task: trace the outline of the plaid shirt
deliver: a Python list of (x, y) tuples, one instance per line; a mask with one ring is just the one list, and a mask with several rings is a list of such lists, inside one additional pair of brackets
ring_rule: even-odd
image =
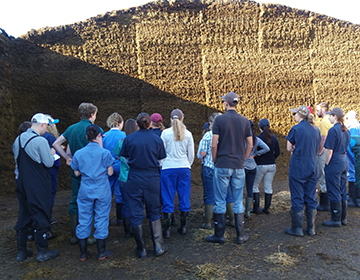
[[(212, 137), (213, 135), (211, 130), (204, 135), (199, 144), (198, 153), (197, 151), (197, 156), (199, 159), (203, 159), (204, 163), (204, 166), (214, 169), (215, 168), (212, 157), (211, 148), (212, 141)], [(203, 158), (200, 154), (200, 152), (205, 152), (206, 154), (207, 155)]]

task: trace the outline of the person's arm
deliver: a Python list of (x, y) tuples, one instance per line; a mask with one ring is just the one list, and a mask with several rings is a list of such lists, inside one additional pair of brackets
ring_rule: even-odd
[(324, 144), (327, 137), (328, 136), (321, 136), (321, 140), (318, 152), (318, 155), (321, 155), (325, 149)]
[(333, 151), (334, 150), (328, 149), (326, 151), (326, 157), (325, 164), (328, 165), (332, 157)]
[(205, 151), (204, 153), (204, 149), (205, 143), (204, 136), (200, 141), (198, 149), (197, 156), (200, 160), (201, 159), (206, 156), (207, 153)]
[(194, 140), (193, 139), (192, 134), (189, 135), (191, 136), (188, 143), (188, 160), (190, 164), (190, 166), (191, 166), (194, 160), (195, 154)]
[(62, 135), (53, 143), (54, 150), (55, 149), (57, 151), (59, 155), (63, 157), (66, 161), (66, 163), (69, 167), (72, 159), (71, 158), (63, 149), (61, 145), (68, 140)]
[(295, 147), (290, 141), (287, 141), (287, 151), (291, 153), (294, 151)]
[(273, 142), (276, 138), (276, 141), (274, 151), (274, 159), (276, 159), (280, 154), (280, 148), (279, 143), (276, 137), (274, 140), (273, 138)]
[(38, 145), (38, 151), (40, 155), (41, 161), (46, 167), (51, 168), (53, 165), (55, 160), (54, 159), (53, 155), (46, 139), (44, 138), (40, 138), (41, 140), (45, 140), (43, 141), (39, 141)]
[(257, 143), (255, 148), (260, 147), (260, 150), (255, 151), (254, 154), (255, 156), (259, 156), (264, 154), (270, 151), (270, 149), (268, 145), (258, 137), (257, 138)]
[(251, 152), (253, 147), (253, 141), (252, 136), (250, 136), (246, 138), (246, 146), (245, 155), (245, 159), (247, 159)]
[(213, 134), (211, 146), (212, 157), (214, 164), (216, 160), (216, 158), (218, 146), (219, 135), (215, 134)]
[(74, 170), (74, 172), (75, 176), (79, 177), (81, 175), (80, 171), (76, 170)]
[(107, 170), (107, 174), (110, 176), (114, 175), (113, 174), (113, 166), (110, 166)]

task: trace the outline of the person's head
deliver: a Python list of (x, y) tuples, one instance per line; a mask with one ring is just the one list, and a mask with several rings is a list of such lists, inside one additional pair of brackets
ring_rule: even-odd
[(46, 118), (47, 116), (49, 120), (52, 125), (52, 126), (49, 125), (47, 129), (47, 132), (51, 134), (57, 139), (60, 135), (56, 126), (56, 123), (59, 123), (59, 120), (57, 119), (53, 119), (51, 115), (46, 114)]
[(31, 122), (25, 121), (24, 122), (20, 124), (19, 129), (19, 134), (20, 134), (27, 131), (27, 129), (31, 127)]
[(345, 116), (345, 124), (348, 129), (353, 125), (358, 123), (358, 114), (354, 111), (349, 111)]
[(270, 128), (270, 124), (268, 120), (268, 119), (265, 118), (260, 120), (259, 125), (260, 131), (264, 134), (265, 138), (265, 143), (269, 146), (271, 145), (272, 141), (272, 136)]
[(325, 117), (326, 113), (327, 111), (328, 113), (329, 108), (328, 104), (324, 102), (322, 102), (318, 104), (317, 103), (316, 108), (317, 109), (316, 114), (319, 115), (317, 116), (321, 118)]
[(102, 132), (99, 126), (98, 126), (94, 124), (90, 124), (86, 129), (86, 136), (89, 142), (96, 142), (102, 145), (102, 136), (103, 138)]
[(151, 123), (150, 116), (146, 113), (140, 113), (137, 117), (136, 122), (139, 128), (142, 129), (149, 129), (150, 125), (151, 127)]
[(41, 135), (45, 134), (49, 125), (53, 126), (52, 125), (50, 122), (51, 122), (47, 116), (41, 113), (36, 113), (31, 119), (31, 128), (35, 130)]
[(184, 124), (183, 123), (184, 116), (183, 112), (179, 109), (174, 109), (171, 113), (170, 117), (171, 119), (171, 125), (174, 133), (174, 137), (175, 141), (182, 141), (185, 137), (185, 132), (186, 128)]
[(209, 130), (212, 130), (212, 127), (216, 118), (217, 117), (223, 114), (221, 113), (216, 112), (212, 114), (209, 118)]
[(344, 123), (344, 115), (345, 115), (342, 109), (337, 107), (335, 107), (330, 111), (325, 114), (328, 114), (329, 116), (329, 120), (331, 124), (340, 123), (342, 127), (342, 131), (346, 131), (347, 129)]
[(290, 109), (290, 110), (294, 115), (296, 123), (297, 122), (299, 122), (303, 120), (303, 119), (307, 120), (313, 127), (315, 124), (314, 118), (313, 114), (310, 113), (310, 109), (307, 106), (301, 105), (294, 109)]
[(95, 122), (98, 109), (96, 106), (91, 103), (86, 103), (84, 102), (79, 105), (78, 109), (80, 117), (80, 119), (88, 119), (93, 123)]
[(123, 126), (123, 119), (121, 115), (115, 112), (108, 117), (106, 124), (107, 122), (107, 126), (111, 129), (112, 128), (119, 128), (121, 130)]
[(162, 116), (158, 113), (154, 113), (150, 116), (151, 124), (152, 128), (158, 128), (162, 131), (166, 128), (164, 127), (162, 121), (163, 123), (163, 120)]
[(127, 136), (137, 131), (138, 130), (138, 126), (136, 125), (136, 121), (133, 119), (128, 119), (125, 123), (124, 130)]
[(222, 98), (224, 103), (224, 107), (225, 111), (229, 110), (235, 110), (236, 107), (239, 102), (239, 99), (237, 94), (233, 92), (230, 92), (225, 95), (220, 98)]

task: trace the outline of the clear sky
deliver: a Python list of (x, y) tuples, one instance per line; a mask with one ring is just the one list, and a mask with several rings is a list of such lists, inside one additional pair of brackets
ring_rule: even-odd
[[(131, 7), (142, 5), (151, 1), (147, 0), (101, 0), (96, 2), (87, 0), (62, 0), (58, 1), (46, 0), (4, 0), (0, 5), (0, 28), (4, 29), (8, 34), (17, 37), (33, 29), (39, 29), (47, 26), (51, 27), (79, 22), (98, 15), (115, 10), (119, 10)], [(266, 3), (270, 2), (274, 3), (283, 4), (295, 8), (308, 10), (334, 17), (342, 20), (346, 20), (356, 24), (360, 24), (360, 0), (269, 0), (259, 0), (258, 3)]]

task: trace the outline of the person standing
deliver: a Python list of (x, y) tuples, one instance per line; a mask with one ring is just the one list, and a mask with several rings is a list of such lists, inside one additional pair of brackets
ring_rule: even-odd
[(223, 115), (217, 117), (214, 122), (212, 130), (213, 134), (212, 141), (212, 157), (215, 165), (214, 176), (214, 190), (215, 202), (213, 218), (214, 218), (214, 235), (208, 235), (205, 240), (209, 242), (221, 243), (225, 242), (224, 238), (226, 215), (226, 198), (228, 191), (229, 187), (234, 199), (233, 209), (235, 216), (235, 226), (237, 234), (237, 243), (241, 244), (248, 240), (248, 235), (244, 233), (243, 221), (244, 217), (243, 192), (244, 180), (245, 180), (244, 161), (249, 155), (253, 147), (252, 133), (249, 120), (236, 112), (236, 107), (239, 102), (238, 96), (234, 92), (230, 92), (222, 96), (225, 112)]
[[(98, 110), (96, 106), (91, 103), (81, 103), (78, 108), (79, 113), (81, 121), (68, 127), (64, 133), (53, 143), (53, 146), (58, 153), (66, 160), (66, 164), (70, 166), (72, 158), (78, 150), (84, 147), (88, 144), (88, 140), (86, 137), (86, 128), (95, 122)], [(78, 217), (77, 196), (79, 189), (81, 180), (81, 176), (77, 177), (71, 169), (71, 176), (72, 198), (69, 205), (70, 223), (70, 227), (71, 237), (70, 244), (73, 245), (77, 244), (78, 240), (76, 236), (76, 227), (78, 223)], [(67, 140), (70, 151), (70, 155), (65, 152), (62, 147), (62, 144), (66, 142)], [(89, 237), (87, 241), (90, 246), (97, 241), (93, 237)]]
[(159, 256), (163, 254), (168, 250), (167, 246), (164, 242), (162, 233), (160, 207), (160, 185), (159, 162), (166, 157), (163, 141), (149, 129), (151, 125), (150, 116), (146, 113), (140, 113), (137, 117), (136, 121), (137, 125), (140, 129), (125, 138), (120, 152), (120, 156), (125, 158), (130, 168), (128, 175), (128, 180), (126, 184), (126, 193), (131, 211), (130, 223), (137, 246), (134, 251), (137, 257), (144, 258), (147, 256), (144, 233), (142, 225), (142, 221), (144, 218), (144, 203), (146, 207), (146, 213), (150, 223), (152, 238), (154, 246), (155, 255)]
[(158, 113), (154, 113), (150, 116), (151, 122), (151, 129), (153, 132), (154, 133), (160, 137), (162, 133), (162, 132), (165, 128), (162, 122), (163, 122), (162, 116)]
[(305, 204), (306, 208), (307, 227), (306, 230), (308, 235), (315, 235), (315, 221), (317, 200), (316, 199), (316, 186), (318, 178), (317, 155), (321, 140), (320, 130), (315, 126), (314, 117), (307, 106), (300, 106), (290, 110), (294, 115), (295, 120), (298, 124), (292, 127), (290, 131), (286, 137), (287, 141), (287, 151), (292, 153), (290, 160), (289, 171), (289, 186), (290, 190), (292, 207), (290, 212), (292, 225), (291, 228), (286, 228), (284, 233), (297, 236), (303, 236), (303, 210)]
[(323, 221), (322, 225), (326, 226), (339, 227), (341, 224), (346, 226), (347, 198), (346, 183), (347, 179), (348, 163), (346, 156), (347, 149), (350, 143), (350, 133), (347, 129), (344, 123), (344, 113), (341, 108), (335, 107), (328, 113), (330, 122), (335, 125), (329, 130), (324, 146), (327, 150), (326, 155), (325, 178), (330, 202), (331, 214), (331, 221)]
[(317, 160), (320, 191), (319, 195), (320, 197), (320, 202), (317, 206), (317, 211), (330, 211), (330, 204), (328, 195), (327, 190), (324, 170), (325, 166), (325, 161), (326, 153), (324, 145), (328, 132), (332, 125), (329, 120), (329, 116), (325, 113), (327, 113), (329, 109), (328, 103), (322, 102), (316, 105), (317, 110), (316, 112), (318, 117), (322, 119), (319, 126), (321, 135), (321, 143), (318, 152)]
[(31, 128), (19, 135), (14, 142), (12, 147), (17, 168), (16, 181), (16, 193), (19, 203), (19, 211), (15, 229), (17, 233), (17, 241), (18, 253), (16, 259), (18, 261), (24, 261), (28, 257), (32, 256), (32, 251), (27, 249), (28, 231), (32, 224), (34, 229), (35, 241), (38, 252), (37, 259), (38, 262), (43, 262), (50, 259), (56, 258), (59, 254), (58, 250), (49, 250), (47, 238), (47, 233), (50, 229), (51, 195), (51, 180), (49, 168), (53, 166), (54, 162), (54, 150), (49, 148), (47, 140), (40, 136), (44, 134), (50, 122), (48, 118), (42, 113), (38, 113), (33, 116), (31, 120)]
[(89, 142), (84, 148), (78, 150), (71, 161), (70, 165), (76, 177), (81, 175), (81, 183), (78, 194), (77, 199), (79, 222), (76, 229), (76, 233), (81, 253), (80, 260), (84, 262), (90, 254), (87, 250), (87, 239), (91, 233), (91, 228), (93, 217), (95, 211), (95, 229), (94, 236), (97, 241), (98, 259), (103, 260), (112, 256), (113, 252), (110, 250), (106, 250), (106, 239), (108, 235), (109, 216), (111, 205), (111, 197), (112, 199), (110, 184), (107, 175), (111, 176), (113, 173), (113, 166), (114, 160), (110, 152), (102, 147), (102, 140), (103, 134), (99, 126), (92, 124), (86, 128), (86, 136)]

